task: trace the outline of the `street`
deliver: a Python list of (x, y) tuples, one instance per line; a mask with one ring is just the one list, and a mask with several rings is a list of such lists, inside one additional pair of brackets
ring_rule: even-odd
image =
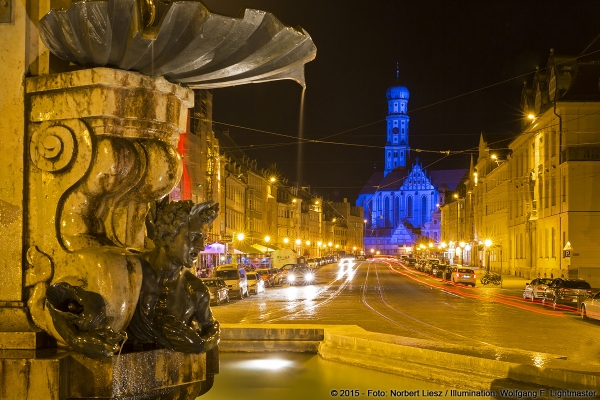
[[(567, 310), (554, 310), (551, 306), (522, 299), (523, 287), (518, 283), (502, 287), (481, 285), (478, 278), (476, 287), (457, 285), (426, 275), (395, 262), (380, 261), (359, 261), (348, 271), (340, 272), (337, 263), (323, 266), (316, 270), (317, 281), (315, 285), (289, 287), (284, 285), (267, 288), (265, 292), (240, 300), (232, 300), (230, 304), (213, 307), (214, 317), (222, 323), (283, 323), (357, 325), (370, 331), (480, 348), (484, 351), (494, 351), (500, 360), (503, 348), (518, 349), (561, 356), (576, 362), (600, 364), (600, 323), (583, 321), (576, 312)], [(540, 361), (545, 357), (540, 353)]]

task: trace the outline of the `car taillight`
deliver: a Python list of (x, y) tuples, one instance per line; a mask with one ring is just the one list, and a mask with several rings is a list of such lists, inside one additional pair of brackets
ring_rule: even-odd
[(559, 290), (563, 293), (571, 292), (570, 291), (570, 289), (566, 288), (562, 288)]
[(544, 287), (538, 287), (537, 289), (539, 290), (537, 291), (544, 290)]
[(473, 274), (473, 279), (476, 279), (476, 274)]
[(460, 277), (460, 274), (458, 273), (456, 273), (456, 277)]
[(585, 291), (587, 292), (585, 293), (591, 294), (594, 292), (590, 289), (589, 289)]

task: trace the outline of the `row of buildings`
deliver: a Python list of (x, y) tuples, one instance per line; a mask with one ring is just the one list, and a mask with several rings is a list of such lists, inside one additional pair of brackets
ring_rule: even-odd
[(208, 90), (195, 90), (195, 107), (190, 112), (187, 132), (181, 135), (178, 149), (183, 159), (184, 169), (182, 179), (171, 195), (173, 200), (189, 199), (197, 203), (212, 201), (220, 203), (220, 214), (213, 224), (206, 241), (208, 247), (202, 258), (203, 266), (212, 266), (226, 261), (230, 254), (243, 254), (256, 263), (276, 250), (288, 248), (300, 255), (308, 257), (322, 257), (330, 254), (359, 253), (363, 251), (363, 237), (364, 225), (362, 208), (354, 206), (345, 199), (341, 202), (332, 202), (311, 193), (310, 187), (302, 187), (295, 183), (290, 185), (286, 177), (278, 176), (275, 166), (261, 167), (256, 160), (249, 158), (232, 139), (227, 131), (217, 131), (212, 125), (212, 92)]
[(479, 144), (477, 161), (471, 165), (459, 186), (441, 207), (442, 232), (440, 245), (450, 257), (464, 262), (523, 277), (569, 277), (586, 279), (595, 287), (600, 287), (600, 202), (595, 201), (600, 193), (600, 36), (579, 55), (558, 55), (552, 49), (546, 66), (537, 70), (531, 83), (526, 82), (521, 95), (522, 126), (520, 134), (509, 139), (482, 134)]

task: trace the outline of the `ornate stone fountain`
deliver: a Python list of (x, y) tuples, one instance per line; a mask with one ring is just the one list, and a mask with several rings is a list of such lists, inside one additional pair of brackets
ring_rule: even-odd
[[(9, 72), (0, 87), (5, 92), (0, 100), (5, 116), (0, 119), (4, 155), (0, 160), (0, 277), (0, 399), (145, 398), (149, 399), (194, 398), (208, 390), (218, 369), (219, 323), (212, 318), (205, 288), (189, 271), (194, 257), (203, 249), (203, 234), (216, 216), (219, 205), (159, 202), (177, 185), (183, 167), (175, 147), (187, 121), (187, 109), (193, 106), (193, 88), (211, 88), (289, 78), (304, 84), (304, 64), (314, 58), (316, 50), (307, 32), (287, 28), (268, 13), (248, 9), (241, 20), (212, 14), (198, 1), (107, 0), (74, 2), (67, 10), (48, 10), (38, 25), (42, 43), (30, 38), (25, 44), (28, 57), (1, 56), (2, 69)], [(0, 34), (36, 31), (27, 19), (24, 6), (12, 2), (12, 23), (4, 27), (0, 18)], [(54, 55), (65, 61), (62, 72), (53, 74)], [(41, 2), (30, 0), (27, 6), (44, 14)], [(10, 85), (11, 80), (22, 79), (22, 85)], [(127, 340), (135, 345), (122, 350)], [(1, 49), (21, 45), (18, 41)]]

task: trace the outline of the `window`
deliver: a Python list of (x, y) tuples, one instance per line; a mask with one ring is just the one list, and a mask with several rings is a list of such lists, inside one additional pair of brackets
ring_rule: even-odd
[(548, 208), (550, 203), (550, 200), (549, 181), (547, 178), (544, 183), (544, 205), (545, 207), (543, 208)]
[(549, 258), (549, 251), (548, 247), (549, 241), (549, 229), (545, 229), (544, 234), (545, 234), (544, 247), (544, 254), (545, 258)]
[(552, 258), (556, 258), (556, 248), (555, 244), (556, 238), (556, 231), (554, 227), (552, 227), (551, 230), (551, 256)]
[(413, 201), (412, 196), (408, 196), (407, 201), (407, 216), (408, 218), (412, 218), (413, 216)]
[(551, 185), (551, 204), (552, 206), (556, 206), (556, 176), (552, 176)]
[(566, 202), (566, 193), (567, 189), (566, 185), (567, 185), (566, 179), (566, 175), (563, 175), (562, 178), (562, 201), (563, 203)]

